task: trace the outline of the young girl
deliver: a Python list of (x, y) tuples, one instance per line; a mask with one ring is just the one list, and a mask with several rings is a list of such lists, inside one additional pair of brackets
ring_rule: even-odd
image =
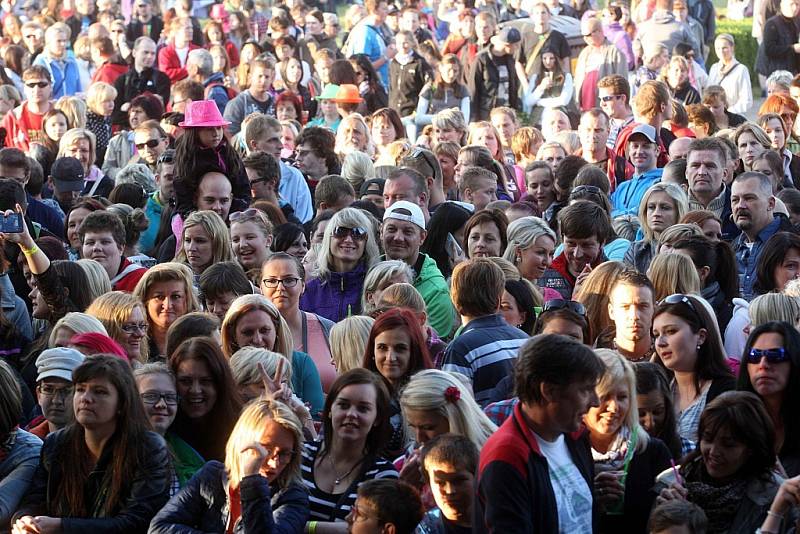
[(112, 86), (103, 82), (98, 82), (92, 84), (88, 91), (86, 99), (88, 108), (86, 116), (86, 128), (96, 136), (96, 145), (95, 164), (101, 166), (104, 160), (107, 146), (111, 136), (111, 116), (114, 110), (114, 106), (117, 95), (117, 90)]
[(426, 84), (420, 93), (416, 113), (416, 125), (421, 127), (431, 123), (433, 116), (440, 111), (454, 107), (459, 108), (464, 116), (465, 122), (469, 123), (470, 109), (470, 96), (466, 87), (461, 83), (462, 75), (462, 66), (456, 54), (446, 54), (438, 65), (436, 79)]
[(50, 151), (54, 160), (58, 152), (59, 146), (59, 142), (68, 129), (68, 119), (66, 115), (63, 111), (56, 109), (52, 109), (44, 115), (42, 122), (42, 128), (45, 135), (42, 136), (43, 146)]
[(517, 186), (516, 174), (512, 166), (506, 163), (505, 151), (497, 131), (491, 123), (487, 121), (482, 121), (470, 124), (469, 133), (467, 141), (467, 145), (479, 145), (488, 148), (493, 158), (503, 170), (504, 186), (506, 193), (510, 196), (512, 201), (517, 201), (520, 197), (520, 192)]
[(306, 118), (316, 116), (317, 110), (317, 102), (313, 97), (317, 90), (312, 93), (313, 85), (302, 83), (303, 77), (303, 68), (301, 62), (296, 58), (292, 57), (279, 64), (281, 79), (286, 92), (299, 95), (302, 100), (302, 109), (306, 111), (295, 119), (301, 121), (301, 115)]
[(235, 69), (239, 64), (239, 54), (237, 46), (230, 40), (226, 36), (221, 23), (211, 19), (206, 25), (204, 31), (204, 35), (206, 39), (206, 48), (210, 50), (212, 46), (217, 45), (223, 46), (230, 60), (230, 67)]
[(210, 100), (191, 101), (187, 106), (185, 112), (186, 119), (178, 125), (185, 130), (176, 142), (174, 182), (177, 203), (175, 211), (184, 217), (192, 210), (196, 191), (203, 174), (210, 171), (222, 172), (231, 181), (232, 197), (230, 212), (241, 211), (249, 205), (251, 198), (250, 184), (240, 158), (222, 130), (231, 123), (224, 120), (214, 102)]
[(338, 128), (341, 118), (336, 105), (333, 99), (338, 91), (338, 86), (333, 84), (327, 84), (320, 95), (314, 98), (318, 103), (319, 117), (309, 121), (308, 126), (321, 126), (326, 127), (335, 132)]
[(540, 129), (543, 111), (548, 108), (562, 108), (573, 105), (574, 89), (572, 75), (568, 72), (563, 71), (555, 50), (545, 46), (542, 55), (541, 66), (533, 72), (528, 83), (528, 87), (523, 96), (523, 108), (530, 113), (530, 122)]
[(223, 82), (225, 87), (233, 89), (238, 92), (238, 88), (234, 75), (233, 77), (234, 70), (231, 64), (230, 57), (226, 49), (223, 45), (216, 44), (209, 46), (209, 53), (211, 54), (213, 62), (213, 72), (221, 72), (224, 74), (224, 78)]

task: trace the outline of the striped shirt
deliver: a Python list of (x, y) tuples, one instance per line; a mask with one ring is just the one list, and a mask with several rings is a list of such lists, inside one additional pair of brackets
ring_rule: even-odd
[(310, 521), (330, 521), (343, 522), (349, 513), (357, 497), (357, 490), (360, 484), (368, 480), (383, 478), (398, 478), (398, 473), (392, 463), (380, 457), (376, 458), (366, 469), (362, 476), (348, 487), (344, 493), (336, 494), (328, 493), (320, 489), (316, 484), (314, 478), (314, 468), (315, 460), (321, 448), (321, 442), (309, 442), (304, 445), (302, 455), (301, 472), (304, 484), (309, 493)]

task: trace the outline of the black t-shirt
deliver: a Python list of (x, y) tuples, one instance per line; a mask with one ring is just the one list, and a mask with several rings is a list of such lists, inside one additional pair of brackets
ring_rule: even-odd
[(541, 53), (545, 50), (552, 50), (560, 60), (571, 56), (571, 50), (568, 42), (565, 36), (557, 30), (551, 30), (545, 39), (544, 43), (539, 49), (539, 53), (532, 61), (531, 58), (539, 43), (541, 35), (534, 32), (523, 32), (522, 46), (520, 47), (518, 59), (526, 69), (526, 73), (530, 74), (538, 65), (541, 61)]

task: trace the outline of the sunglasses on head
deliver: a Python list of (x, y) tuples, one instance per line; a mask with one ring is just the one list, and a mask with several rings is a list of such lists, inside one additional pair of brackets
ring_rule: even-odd
[(350, 228), (344, 227), (336, 227), (333, 231), (333, 237), (340, 239), (344, 239), (348, 236), (350, 236), (356, 241), (362, 241), (366, 240), (367, 236), (367, 230), (361, 227)]
[(234, 222), (238, 221), (243, 218), (256, 217), (258, 214), (258, 210), (254, 208), (249, 208), (245, 210), (240, 212), (234, 212), (229, 214), (229, 218), (230, 222)]
[(576, 301), (559, 299), (555, 299), (545, 303), (544, 307), (542, 309), (542, 313), (553, 311), (566, 308), (575, 313), (584, 317), (586, 313), (585, 306), (581, 303)]
[(771, 349), (751, 349), (746, 355), (746, 362), (750, 364), (759, 364), (763, 358), (766, 358), (768, 363), (772, 364), (784, 362), (789, 360), (789, 355), (784, 348), (775, 348)]
[(25, 82), (25, 85), (29, 88), (39, 87), (40, 88), (44, 88), (50, 85), (50, 83), (46, 81), (41, 81), (37, 82)]
[(137, 150), (142, 150), (146, 147), (151, 148), (155, 148), (161, 143), (161, 139), (151, 139), (143, 143), (135, 143)]
[(700, 317), (699, 313), (697, 309), (692, 301), (688, 296), (681, 294), (674, 294), (666, 297), (659, 302), (659, 306), (666, 304), (677, 304), (682, 303), (686, 305), (699, 319)]

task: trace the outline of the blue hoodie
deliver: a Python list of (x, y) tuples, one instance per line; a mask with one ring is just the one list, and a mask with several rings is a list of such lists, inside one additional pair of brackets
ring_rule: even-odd
[(331, 272), (326, 279), (315, 277), (307, 282), (305, 291), (300, 299), (300, 310), (314, 313), (334, 322), (338, 322), (349, 316), (359, 314), (361, 310), (360, 300), (366, 274), (366, 267), (362, 261), (354, 270), (345, 273)]
[(619, 184), (611, 196), (612, 210), (611, 215), (612, 219), (619, 216), (626, 215), (638, 215), (639, 206), (645, 193), (652, 185), (661, 181), (663, 169), (659, 168), (655, 168), (640, 175), (635, 175), (630, 179)]

